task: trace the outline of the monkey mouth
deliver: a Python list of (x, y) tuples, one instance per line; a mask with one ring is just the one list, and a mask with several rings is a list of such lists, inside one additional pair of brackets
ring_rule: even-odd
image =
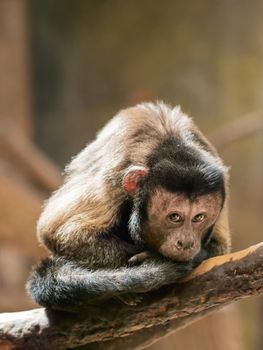
[(192, 261), (196, 264), (197, 264), (205, 259), (204, 255), (203, 250), (197, 247), (189, 250), (179, 250), (175, 247), (170, 245), (169, 249), (167, 246), (163, 246), (159, 248), (159, 252), (165, 257), (176, 262), (188, 262)]
[(193, 268), (197, 267), (199, 265), (206, 259), (207, 259), (207, 254), (204, 250), (200, 249), (199, 252), (192, 256), (176, 257), (175, 259), (171, 259), (175, 262), (180, 263), (191, 263)]

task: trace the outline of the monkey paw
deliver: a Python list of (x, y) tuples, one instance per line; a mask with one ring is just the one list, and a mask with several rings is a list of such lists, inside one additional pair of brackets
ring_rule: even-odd
[(151, 258), (153, 255), (148, 251), (145, 251), (141, 252), (132, 256), (128, 261), (129, 264), (132, 265), (137, 265), (141, 263), (147, 259)]

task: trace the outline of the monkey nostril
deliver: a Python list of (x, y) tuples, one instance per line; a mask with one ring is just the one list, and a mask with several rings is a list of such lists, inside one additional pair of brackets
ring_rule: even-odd
[(194, 243), (192, 242), (188, 242), (190, 243), (186, 243), (184, 247), (184, 249), (192, 249), (194, 245)]
[(184, 249), (183, 248), (183, 242), (180, 240), (179, 239), (176, 243), (176, 246), (178, 250)]

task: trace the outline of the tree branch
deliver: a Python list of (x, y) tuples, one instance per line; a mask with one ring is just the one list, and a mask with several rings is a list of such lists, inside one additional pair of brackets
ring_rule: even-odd
[(11, 158), (13, 162), (19, 166), (19, 170), (26, 173), (30, 177), (44, 189), (50, 192), (56, 190), (61, 185), (62, 181), (61, 171), (57, 165), (43, 152), (28, 138), (19, 130), (15, 124), (10, 121), (1, 121), (0, 126), (0, 143), (1, 153), (5, 152), (9, 159)]
[(224, 125), (209, 135), (209, 138), (215, 147), (220, 150), (240, 140), (263, 131), (263, 112), (257, 111), (258, 112), (251, 113), (241, 117)]
[(115, 300), (108, 301), (99, 306), (90, 307), (82, 313), (72, 314), (58, 311), (46, 310), (42, 308), (23, 312), (0, 314), (0, 349), (46, 349), (50, 350), (73, 349), (106, 349), (114, 350), (123, 348), (128, 350), (147, 346), (158, 339), (223, 306), (231, 302), (250, 296), (263, 294), (263, 243), (262, 243), (242, 251), (210, 259), (204, 262), (188, 277), (177, 284), (164, 287), (158, 290), (143, 295), (143, 301), (136, 306), (125, 305)]

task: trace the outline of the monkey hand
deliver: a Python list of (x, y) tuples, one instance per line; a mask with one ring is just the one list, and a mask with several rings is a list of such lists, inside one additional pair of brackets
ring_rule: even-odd
[(137, 265), (150, 258), (154, 257), (154, 254), (149, 251), (143, 251), (139, 253), (134, 255), (128, 260), (128, 264), (131, 265)]

